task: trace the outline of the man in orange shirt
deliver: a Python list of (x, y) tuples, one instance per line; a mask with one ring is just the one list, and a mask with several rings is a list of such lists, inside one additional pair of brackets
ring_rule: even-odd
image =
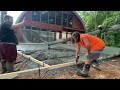
[(90, 67), (91, 61), (93, 62), (92, 66), (96, 67), (94, 68), (99, 68), (99, 64), (97, 60), (99, 57), (105, 46), (105, 45), (104, 41), (95, 36), (94, 36), (87, 34), (81, 34), (78, 32), (74, 32), (72, 35), (72, 42), (74, 45), (75, 43), (77, 47), (76, 48), (76, 63), (78, 63), (80, 49), (80, 45), (81, 46), (87, 50), (86, 55), (85, 53), (87, 60), (86, 58), (85, 63), (82, 70), (79, 70), (77, 73), (77, 75), (84, 76), (84, 77), (88, 76), (88, 74)]

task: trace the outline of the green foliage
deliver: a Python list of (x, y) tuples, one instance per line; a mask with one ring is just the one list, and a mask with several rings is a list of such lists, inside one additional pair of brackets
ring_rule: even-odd
[[(99, 26), (97, 25), (110, 26), (116, 24), (120, 24), (120, 11), (77, 11), (80, 16), (83, 20), (85, 24), (86, 28), (86, 33), (89, 32), (93, 31), (94, 30)], [(103, 37), (103, 39), (105, 42), (107, 46), (116, 47), (120, 47), (120, 30), (116, 31), (114, 31), (106, 32), (104, 37), (106, 37), (106, 39), (105, 41)], [(100, 38), (101, 38), (101, 35), (100, 34), (96, 35)]]

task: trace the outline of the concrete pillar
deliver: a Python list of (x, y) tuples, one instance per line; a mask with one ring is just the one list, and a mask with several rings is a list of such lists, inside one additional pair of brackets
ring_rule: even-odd
[(47, 34), (47, 42), (49, 42), (49, 32), (50, 31), (46, 30)]
[(56, 32), (54, 32), (54, 42), (56, 39)]
[(59, 39), (63, 38), (62, 37), (62, 32), (59, 32)]

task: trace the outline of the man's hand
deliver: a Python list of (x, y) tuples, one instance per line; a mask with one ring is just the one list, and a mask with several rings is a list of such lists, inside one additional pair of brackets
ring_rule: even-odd
[(22, 23), (26, 25), (27, 21), (26, 17), (24, 17)]
[(78, 63), (79, 56), (76, 56), (76, 63)]
[(88, 53), (89, 52), (85, 53), (85, 56), (91, 55)]
[(88, 56), (90, 54), (86, 53), (85, 52), (85, 56)]
[(26, 17), (24, 17), (23, 21), (20, 23), (15, 24), (11, 26), (11, 29), (14, 30), (19, 30), (17, 29), (21, 28), (26, 25), (28, 21), (27, 22)]

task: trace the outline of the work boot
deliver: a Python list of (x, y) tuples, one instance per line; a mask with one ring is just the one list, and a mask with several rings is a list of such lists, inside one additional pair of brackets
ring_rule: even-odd
[(6, 61), (6, 63), (7, 73), (15, 71), (14, 70), (14, 62), (10, 62)]
[(2, 61), (1, 59), (1, 64), (2, 70), (2, 74), (7, 72), (6, 63), (6, 61)]
[(83, 70), (80, 70), (80, 68), (77, 72), (78, 77), (79, 76), (86, 77), (88, 76), (89, 68), (90, 70), (90, 65), (88, 64), (84, 64)]
[(93, 60), (92, 59), (91, 66), (98, 70), (101, 70), (99, 66), (99, 64), (97, 60)]

